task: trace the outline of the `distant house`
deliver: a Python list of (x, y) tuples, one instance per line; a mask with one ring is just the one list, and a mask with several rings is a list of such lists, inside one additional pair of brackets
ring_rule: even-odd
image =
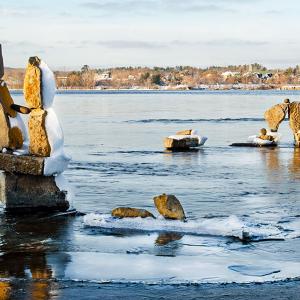
[(103, 72), (99, 74), (97, 72), (94, 76), (95, 87), (96, 86), (107, 85), (107, 82), (112, 80), (112, 77), (111, 72), (107, 71), (105, 72)]
[(133, 75), (129, 75), (128, 78), (128, 80), (133, 81), (131, 80), (136, 80), (136, 77)]
[(94, 78), (95, 82), (99, 81), (112, 80), (111, 72), (107, 71), (104, 72), (103, 72), (100, 74), (96, 73)]
[(239, 75), (241, 74), (238, 72), (231, 71), (227, 71), (225, 72), (224, 72), (221, 74), (224, 79), (225, 80), (230, 77), (240, 76)]

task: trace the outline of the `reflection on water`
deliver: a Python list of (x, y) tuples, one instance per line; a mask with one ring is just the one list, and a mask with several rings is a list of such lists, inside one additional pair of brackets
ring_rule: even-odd
[[(70, 260), (69, 255), (61, 251), (57, 256), (62, 257), (60, 260), (56, 259), (57, 263), (49, 262), (49, 253), (58, 249), (53, 242), (54, 240), (63, 242), (68, 236), (70, 237), (69, 231), (72, 223), (68, 218), (42, 218), (40, 219), (34, 216), (19, 218), (13, 218), (2, 215), (0, 231), (1, 238), (0, 251), (2, 254), (0, 257), (0, 299), (14, 299), (14, 295), (22, 288), (24, 296), (26, 295), (29, 299), (40, 300), (50, 299), (52, 294), (56, 291), (56, 284), (50, 280), (56, 278), (57, 274), (63, 273)], [(32, 279), (29, 281), (25, 281), (19, 282), (11, 279)]]
[(300, 148), (294, 148), (292, 160), (291, 158), (290, 160), (288, 169), (291, 177), (297, 180), (300, 180)]

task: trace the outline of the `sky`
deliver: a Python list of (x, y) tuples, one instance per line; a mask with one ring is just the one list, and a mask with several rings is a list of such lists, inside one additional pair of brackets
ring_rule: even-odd
[(2, 45), (5, 65), (11, 67), (25, 67), (29, 56), (37, 55), (47, 62), (52, 68), (64, 70), (77, 69), (86, 64), (92, 67), (139, 66), (168, 66), (187, 65), (199, 67), (205, 67), (213, 65), (232, 65), (258, 62), (270, 68), (281, 68), (300, 64), (300, 28), (299, 24), (300, 8), (300, 0), (129, 0), (10, 0), (0, 2), (0, 41)]

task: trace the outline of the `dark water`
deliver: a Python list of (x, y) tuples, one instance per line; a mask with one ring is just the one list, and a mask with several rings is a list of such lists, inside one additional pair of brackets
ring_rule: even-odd
[[(284, 136), (278, 149), (232, 148), (228, 144), (244, 141), (264, 126), (263, 111), (287, 98), (298, 100), (300, 93), (268, 91), (260, 92), (224, 92), (137, 92), (60, 93), (56, 96), (55, 108), (64, 130), (66, 151), (73, 159), (65, 175), (72, 185), (74, 193), (74, 205), (79, 211), (89, 214), (85, 217), (40, 219), (36, 216), (13, 218), (2, 213), (0, 220), (0, 277), (4, 280), (10, 278), (56, 278), (60, 280), (72, 279), (117, 282), (173, 283), (190, 282), (243, 282), (276, 280), (300, 276), (300, 208), (299, 204), (300, 180), (300, 150), (293, 147), (293, 137), (286, 121), (280, 126), (280, 133)], [(149, 221), (112, 222), (107, 215), (115, 206), (127, 206), (145, 208), (157, 215), (151, 198), (163, 192), (174, 194), (180, 199), (188, 217), (188, 223), (172, 223), (161, 220)], [(207, 136), (208, 140), (203, 148), (196, 152), (175, 153), (165, 152), (162, 145), (163, 138), (179, 130), (197, 128), (201, 135)], [(244, 244), (238, 240), (243, 231), (249, 233), (251, 242)], [(14, 95), (15, 101), (22, 104), (22, 95)]]

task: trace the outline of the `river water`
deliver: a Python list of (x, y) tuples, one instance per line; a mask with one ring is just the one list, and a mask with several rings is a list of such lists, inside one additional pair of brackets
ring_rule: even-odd
[[(56, 96), (55, 109), (64, 129), (66, 152), (73, 157), (69, 169), (64, 173), (73, 191), (73, 206), (79, 211), (85, 213), (85, 217), (48, 218), (37, 216), (15, 217), (0, 213), (0, 276), (4, 282), (10, 278), (74, 280), (109, 282), (179, 283), (196, 282), (260, 282), (299, 277), (300, 273), (300, 150), (293, 147), (293, 137), (287, 121), (282, 123), (279, 132), (283, 135), (279, 148), (235, 148), (228, 146), (234, 142), (242, 142), (265, 126), (263, 115), (265, 110), (287, 98), (295, 102), (300, 96), (299, 92), (251, 91), (195, 92), (78, 92), (61, 93)], [(153, 197), (162, 193), (174, 194), (181, 202), (186, 212), (187, 222), (166, 221), (159, 217), (155, 220), (115, 220), (109, 217), (110, 210), (118, 206), (128, 206), (146, 209), (159, 216), (153, 204)], [(195, 128), (201, 135), (209, 137), (206, 143), (199, 151), (179, 153), (164, 152), (163, 138), (179, 130)], [(23, 103), (23, 95), (14, 94), (15, 103)], [(241, 242), (243, 232), (249, 236), (249, 242)]]

